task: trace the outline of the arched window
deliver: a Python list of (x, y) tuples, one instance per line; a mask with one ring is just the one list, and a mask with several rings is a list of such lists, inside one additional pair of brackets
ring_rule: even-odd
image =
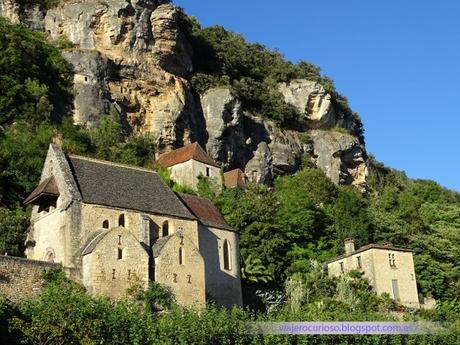
[(102, 228), (107, 229), (109, 228), (109, 222), (108, 220), (104, 220), (102, 224)]
[(223, 249), (223, 253), (224, 269), (227, 270), (231, 270), (231, 257), (230, 253), (231, 251), (229, 242), (226, 239), (224, 242)]
[(126, 215), (122, 214), (119, 216), (118, 225), (121, 227), (125, 227), (125, 216)]
[(168, 236), (169, 234), (169, 225), (168, 221), (164, 221), (162, 227), (162, 237)]
[(54, 263), (55, 261), (55, 255), (54, 250), (50, 249), (48, 249), (46, 254), (45, 259), (47, 262)]
[(180, 247), (179, 250), (179, 264), (182, 265), (183, 265), (184, 259), (184, 252), (182, 247)]

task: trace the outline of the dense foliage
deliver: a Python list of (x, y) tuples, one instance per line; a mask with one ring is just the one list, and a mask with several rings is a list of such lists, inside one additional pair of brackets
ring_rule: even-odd
[(44, 41), (41, 34), (17, 25), (12, 25), (4, 18), (0, 18), (0, 127), (20, 119), (26, 120), (30, 123), (36, 124), (50, 118), (53, 109), (61, 111), (70, 104), (71, 96), (71, 88), (73, 76), (71, 67), (61, 56), (59, 50)]
[[(80, 285), (66, 279), (63, 273), (51, 272), (47, 274), (47, 286), (40, 296), (16, 304), (0, 299), (0, 339), (7, 344), (86, 344), (251, 344), (395, 344), (456, 344), (460, 338), (460, 327), (450, 324), (439, 327), (439, 333), (428, 335), (388, 335), (374, 336), (364, 335), (336, 336), (261, 335), (250, 332), (248, 326), (255, 321), (341, 320), (360, 321), (389, 321), (397, 320), (386, 312), (396, 310), (397, 306), (385, 296), (381, 298), (369, 293), (369, 285), (357, 272), (339, 280), (329, 278), (321, 265), (313, 264), (308, 275), (297, 275), (286, 283), (286, 299), (278, 303), (267, 314), (256, 314), (239, 308), (220, 309), (210, 306), (204, 311), (187, 310), (170, 303), (166, 311), (160, 313), (149, 307), (153, 299), (156, 303), (159, 297), (164, 296), (164, 289), (153, 284), (144, 295), (127, 295), (125, 299), (115, 304), (104, 298), (89, 296)], [(452, 317), (447, 308), (426, 315), (405, 313), (400, 315), (405, 321), (436, 320), (450, 321)]]
[(372, 190), (368, 196), (363, 196), (351, 187), (336, 186), (318, 169), (306, 168), (295, 175), (277, 178), (273, 192), (268, 187), (253, 185), (246, 191), (234, 189), (225, 190), (215, 201), (230, 224), (239, 230), (243, 260), (251, 254), (259, 259), (271, 277), (268, 283), (261, 283), (257, 286), (278, 289), (285, 279), (297, 272), (305, 272), (311, 259), (324, 261), (343, 252), (343, 238), (354, 237), (359, 245), (375, 242), (379, 243), (390, 242), (397, 246), (412, 248), (415, 252), (415, 263), (420, 293), (440, 299), (460, 299), (460, 196), (431, 181), (410, 180), (402, 173), (385, 168), (374, 163), (370, 180)]
[(248, 43), (242, 36), (229, 31), (221, 26), (202, 28), (195, 19), (182, 14), (180, 23), (183, 31), (186, 35), (193, 49), (193, 57), (194, 73), (192, 77), (192, 84), (198, 93), (203, 93), (211, 87), (222, 86), (231, 86), (234, 91), (242, 102), (245, 108), (259, 115), (272, 119), (283, 126), (294, 127), (300, 127), (304, 125), (304, 120), (293, 106), (286, 103), (277, 86), (281, 82), (285, 82), (295, 79), (307, 79), (319, 82), (332, 96), (332, 102), (344, 117), (353, 118), (359, 128), (356, 135), (362, 135), (362, 125), (359, 116), (351, 111), (346, 98), (337, 92), (331, 79), (321, 75), (319, 67), (304, 61), (295, 64), (287, 60), (277, 51), (267, 49), (264, 45)]

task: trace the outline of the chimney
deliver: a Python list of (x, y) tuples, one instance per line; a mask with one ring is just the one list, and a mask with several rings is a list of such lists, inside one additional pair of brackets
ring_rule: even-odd
[(344, 240), (345, 248), (345, 254), (350, 254), (354, 252), (355, 251), (354, 238), (347, 238)]

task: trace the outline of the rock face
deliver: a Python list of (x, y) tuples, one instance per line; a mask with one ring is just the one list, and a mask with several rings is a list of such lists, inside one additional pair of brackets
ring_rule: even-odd
[(157, 137), (160, 147), (183, 144), (184, 140), (189, 142), (190, 126), (186, 121), (195, 110), (194, 100), (185, 77), (191, 72), (192, 67), (190, 54), (191, 50), (178, 29), (177, 24), (178, 9), (164, 1), (144, 0), (133, 2), (118, 0), (101, 1), (97, 0), (72, 0), (61, 3), (56, 7), (44, 12), (34, 8), (22, 10), (9, 0), (0, 0), (0, 15), (5, 16), (17, 22), (20, 16), (26, 24), (36, 29), (42, 29), (50, 39), (64, 38), (70, 41), (75, 47), (65, 51), (63, 56), (74, 65), (75, 79), (74, 121), (89, 127), (114, 108), (120, 115), (124, 124), (131, 130), (143, 133), (149, 133)]
[(319, 83), (312, 81), (299, 79), (286, 83), (281, 83), (279, 86), (279, 90), (283, 95), (287, 103), (296, 107), (297, 109), (305, 118), (310, 127), (315, 128), (328, 128), (333, 127), (336, 123), (337, 119), (335, 110), (331, 102), (331, 97)]
[(315, 163), (334, 183), (339, 184), (353, 185), (357, 186), (360, 190), (365, 191), (366, 187), (367, 165), (366, 166), (367, 155), (364, 147), (357, 138), (348, 134), (333, 131), (315, 130), (311, 130), (310, 136), (313, 142), (313, 151), (311, 152)]
[(364, 189), (367, 157), (361, 138), (337, 132), (336, 127), (355, 134), (356, 123), (334, 106), (331, 97), (319, 83), (307, 80), (294, 80), (279, 85), (279, 90), (284, 96), (286, 102), (296, 107), (305, 118), (310, 130), (305, 132), (281, 129), (275, 123), (244, 111), (239, 100), (232, 94), (232, 90), (224, 87), (212, 89), (199, 96), (193, 94), (188, 80), (193, 69), (191, 47), (180, 31), (178, 10), (167, 1), (153, 0), (139, 0), (130, 2), (119, 0), (68, 0), (47, 11), (36, 8), (23, 9), (12, 0), (0, 0), (0, 14), (15, 22), (23, 21), (29, 27), (43, 31), (50, 39), (65, 38), (75, 46), (63, 52), (63, 56), (74, 66), (75, 75), (74, 82), (75, 95), (73, 114), (74, 122), (90, 127), (106, 114), (115, 111), (119, 114), (123, 124), (128, 130), (154, 136), (161, 152), (198, 140), (225, 170), (241, 168), (253, 182), (270, 184), (276, 176), (297, 172), (303, 156), (309, 156), (335, 183), (352, 184)]

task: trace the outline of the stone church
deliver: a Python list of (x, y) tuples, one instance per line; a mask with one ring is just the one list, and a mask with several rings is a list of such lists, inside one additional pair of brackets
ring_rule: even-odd
[(39, 185), (24, 202), (33, 205), (31, 223), (26, 242), (26, 257), (30, 259), (60, 263), (73, 278), (83, 284), (90, 293), (105, 295), (113, 299), (123, 296), (128, 288), (136, 284), (147, 287), (149, 280), (153, 280), (169, 288), (178, 303), (184, 306), (202, 307), (208, 299), (220, 306), (242, 305), (239, 259), (238, 235), (225, 221), (217, 209), (209, 200), (199, 197), (174, 193), (154, 171), (66, 154), (57, 145), (50, 145)]

